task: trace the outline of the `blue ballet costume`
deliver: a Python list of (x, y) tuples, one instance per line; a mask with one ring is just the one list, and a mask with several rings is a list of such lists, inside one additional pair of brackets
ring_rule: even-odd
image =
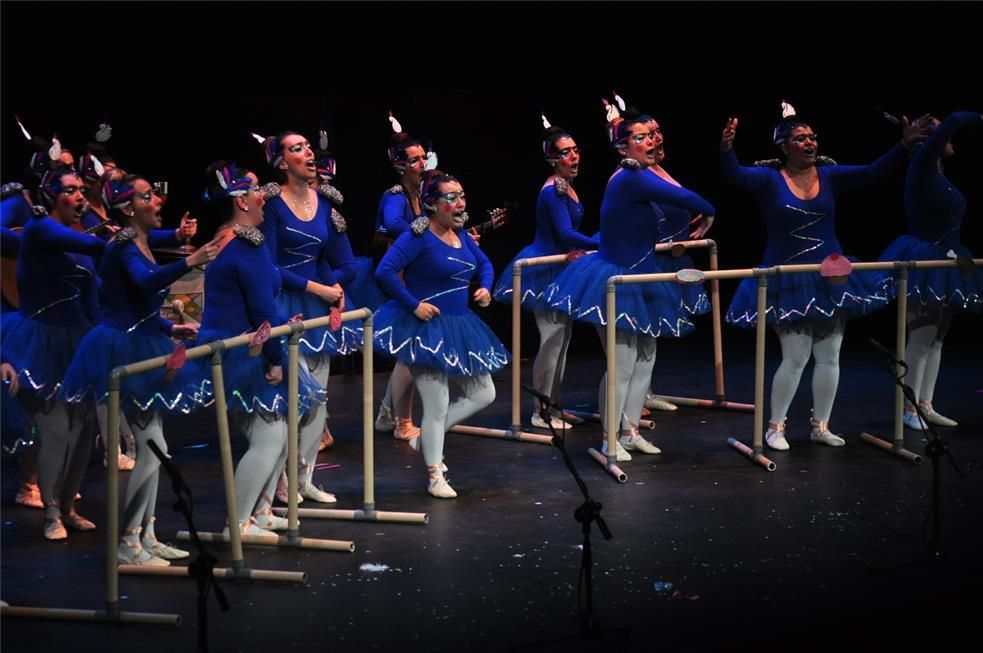
[[(305, 291), (308, 281), (329, 285), (340, 284), (345, 290), (345, 311), (358, 309), (357, 293), (350, 292), (349, 287), (355, 277), (356, 267), (347, 233), (332, 218), (333, 203), (318, 193), (316, 215), (308, 222), (298, 219), (281, 197), (272, 198), (264, 206), (264, 222), (259, 226), (270, 253), (281, 274), (283, 288), (275, 300), (280, 314), (289, 317), (302, 313), (305, 320), (327, 316), (331, 307), (319, 298)], [(362, 329), (360, 321), (342, 323), (341, 329), (336, 333), (325, 327), (304, 331), (300, 341), (302, 355), (348, 355), (362, 345)]]
[[(394, 240), (409, 229), (410, 224), (419, 216), (414, 215), (411, 204), (402, 186), (397, 184), (384, 192), (378, 204), (375, 228), (377, 233)], [(356, 258), (356, 277), (351, 289), (364, 305), (374, 311), (390, 299), (376, 280), (375, 275), (376, 266), (372, 256)]]
[[(899, 237), (886, 248), (880, 257), (882, 261), (907, 260), (951, 260), (950, 252), (961, 258), (973, 258), (972, 253), (960, 241), (960, 229), (966, 213), (966, 201), (962, 194), (944, 175), (937, 164), (947, 143), (958, 129), (980, 121), (980, 114), (975, 112), (955, 112), (947, 117), (912, 156), (907, 173), (905, 187), (905, 209), (908, 225), (908, 234)], [(929, 310), (946, 309), (956, 312), (980, 313), (983, 309), (983, 270), (976, 268), (966, 274), (957, 268), (909, 270), (908, 299)], [(892, 299), (896, 298), (898, 288), (890, 282), (887, 290)]]
[[(551, 183), (541, 188), (536, 205), (536, 235), (533, 243), (520, 250), (504, 269), (494, 287), (493, 297), (496, 301), (512, 304), (513, 274), (514, 261), (527, 258), (563, 254), (576, 250), (596, 250), (599, 244), (597, 236), (589, 237), (577, 231), (584, 214), (583, 205), (566, 192), (566, 183), (561, 180), (560, 184)], [(522, 268), (522, 306), (528, 310), (541, 309), (540, 302), (549, 285), (554, 282), (566, 266), (563, 262)]]
[[(238, 234), (222, 250), (216, 259), (205, 268), (205, 291), (208, 301), (197, 339), (201, 344), (232, 337), (256, 330), (266, 320), (274, 327), (284, 323), (289, 319), (278, 312), (274, 298), (281, 289), (281, 274), (274, 264), (258, 230), (251, 230), (261, 237), (251, 240)], [(223, 370), (227, 407), (231, 411), (257, 413), (266, 418), (272, 415), (286, 415), (288, 402), (285, 346), (283, 338), (270, 338), (264, 344), (260, 355), (250, 355), (248, 346), (222, 351)], [(325, 403), (325, 391), (302, 365), (299, 369), (299, 414), (307, 413), (312, 403)], [(204, 401), (209, 404), (213, 402), (210, 361), (204, 357), (199, 363), (200, 387), (204, 389)], [(270, 366), (284, 366), (283, 380), (275, 386), (268, 384), (264, 376)]]
[[(905, 161), (907, 151), (899, 143), (873, 163), (865, 166), (830, 165), (817, 167), (819, 178), (819, 194), (811, 200), (798, 199), (791, 191), (780, 171), (769, 167), (740, 167), (733, 148), (720, 153), (723, 174), (727, 181), (753, 194), (762, 210), (767, 230), (767, 243), (760, 267), (797, 264), (819, 264), (832, 253), (844, 254), (835, 232), (836, 198), (840, 192), (866, 187), (885, 178)], [(816, 272), (781, 275), (768, 279), (766, 319), (769, 326), (793, 326), (802, 321), (825, 321), (838, 318), (846, 319), (870, 313), (886, 306), (888, 299), (883, 287), (885, 274), (877, 272), (853, 272), (844, 285), (835, 285)], [(740, 283), (726, 315), (727, 321), (740, 327), (754, 328), (757, 315), (757, 279), (747, 278)]]
[[(671, 243), (688, 240), (691, 228), (690, 223), (693, 217), (690, 211), (666, 204), (659, 206), (663, 214), (663, 219), (659, 222), (660, 243)], [(699, 315), (710, 312), (711, 306), (703, 284), (684, 285), (680, 284), (676, 287), (681, 297), (683, 308), (692, 315)], [(670, 253), (656, 253), (656, 266), (663, 272), (677, 272), (683, 269), (695, 269), (696, 267), (691, 257), (684, 251), (681, 255), (675, 256)]]
[[(61, 395), (68, 401), (74, 403), (107, 401), (109, 372), (116, 367), (152, 358), (172, 354), (176, 344), (169, 337), (174, 324), (160, 316), (160, 309), (168, 293), (169, 285), (184, 275), (189, 269), (184, 259), (162, 266), (144, 256), (133, 240), (134, 231), (125, 228), (108, 243), (99, 266), (100, 294), (103, 311), (103, 321), (91, 330), (80, 343), (65, 378)], [(190, 392), (195, 376), (192, 366), (186, 365), (177, 371), (173, 379), (168, 382), (164, 369), (123, 377), (120, 389), (120, 406), (131, 406), (148, 413), (161, 410), (177, 410), (186, 413), (197, 407), (198, 401)]]
[(97, 285), (91, 257), (100, 255), (106, 245), (101, 239), (79, 233), (48, 216), (34, 216), (23, 229), (17, 273), (17, 282), (20, 299), (19, 311), (9, 313), (4, 317), (2, 346), (5, 359), (19, 372), (22, 391), (32, 392), (43, 406), (56, 397), (74, 355), (85, 335), (101, 318), (97, 293)]
[[(662, 273), (657, 264), (654, 245), (661, 237), (659, 226), (665, 218), (662, 205), (667, 204), (705, 215), (715, 215), (714, 207), (696, 193), (667, 183), (650, 170), (621, 167), (609, 180), (601, 207), (600, 247), (597, 254), (584, 256), (570, 264), (548, 288), (541, 302), (544, 307), (562, 311), (575, 319), (606, 326), (606, 286), (608, 278), (615, 275)], [(618, 285), (616, 329), (656, 337), (681, 337), (692, 331), (694, 327), (683, 304), (679, 290), (673, 282)]]
[[(486, 256), (467, 234), (458, 231), (461, 248), (450, 247), (427, 228), (419, 235), (409, 230), (399, 237), (379, 264), (375, 279), (392, 298), (375, 313), (375, 348), (385, 355), (396, 358), (409, 367), (427, 367), (450, 375), (475, 376), (493, 373), (503, 368), (509, 362), (510, 354), (487, 325), (468, 306), (470, 281), (477, 273), (481, 287), (489, 288), (494, 280), (492, 265)], [(431, 303), (441, 311), (428, 322), (417, 318), (414, 311), (421, 302)], [(402, 269), (405, 286), (398, 275)]]

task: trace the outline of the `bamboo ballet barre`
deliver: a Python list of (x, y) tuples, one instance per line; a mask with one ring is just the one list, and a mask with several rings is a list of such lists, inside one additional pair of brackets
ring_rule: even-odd
[[(363, 342), (367, 344), (363, 348), (363, 386), (362, 407), (364, 488), (362, 509), (299, 509), (293, 504), (297, 517), (372, 522), (385, 522), (415, 524), (428, 524), (428, 513), (384, 511), (376, 509), (374, 491), (375, 475), (374, 471), (373, 388), (373, 314), (367, 309), (361, 309), (353, 314), (363, 314)], [(287, 514), (289, 519), (290, 508), (288, 503), (288, 508), (273, 508), (274, 513), (281, 515)], [(297, 370), (295, 366), (287, 372), (292, 375), (289, 380), (296, 383)], [(310, 321), (311, 326), (319, 326), (326, 318), (319, 318)], [(292, 488), (291, 497), (295, 503), (296, 488)]]
[[(898, 270), (896, 341), (895, 358), (903, 360), (906, 347), (906, 326), (908, 282), (909, 270), (916, 269), (930, 269), (956, 267), (960, 264), (952, 260), (927, 260), (923, 261), (893, 261), (893, 268)], [(890, 442), (867, 432), (862, 432), (860, 436), (861, 440), (882, 450), (914, 464), (921, 463), (921, 456), (904, 449), (904, 429), (903, 416), (905, 399), (901, 387), (897, 386), (895, 390), (893, 438)], [(974, 266), (983, 264), (983, 259), (971, 259)], [(895, 373), (899, 374), (901, 370), (895, 369)]]
[[(727, 410), (739, 412), (753, 412), (754, 405), (750, 404), (727, 401), (725, 392), (722, 338), (722, 324), (719, 293), (719, 280), (711, 277), (710, 297), (713, 337), (715, 394), (712, 399), (687, 397), (659, 394), (654, 394), (655, 397), (681, 406)], [(718, 245), (712, 238), (668, 243), (658, 243), (654, 249), (656, 253), (672, 252), (674, 254), (690, 249), (704, 248), (708, 250), (710, 271), (718, 271)], [(574, 416), (596, 422), (601, 422), (600, 414), (580, 411), (571, 411)], [(655, 421), (648, 419), (640, 419), (639, 427), (651, 430), (655, 428)]]

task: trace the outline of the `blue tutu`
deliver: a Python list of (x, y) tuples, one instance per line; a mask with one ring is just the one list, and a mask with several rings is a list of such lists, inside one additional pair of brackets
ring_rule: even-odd
[[(768, 278), (766, 321), (768, 326), (789, 325), (803, 320), (824, 321), (839, 318), (847, 319), (868, 314), (885, 307), (889, 301), (884, 288), (886, 273), (868, 271), (851, 273), (844, 285), (837, 285), (822, 277), (818, 272), (779, 275)], [(746, 278), (740, 284), (731, 303), (726, 316), (728, 322), (744, 328), (752, 328), (756, 325), (757, 307), (757, 278)], [(804, 264), (819, 264), (820, 260), (804, 261), (795, 261)], [(847, 257), (852, 261), (857, 261), (856, 257)]]
[[(570, 264), (548, 288), (541, 302), (542, 306), (571, 315), (574, 319), (606, 326), (606, 289), (608, 278), (617, 275), (644, 274), (662, 272), (655, 266), (654, 253), (632, 268), (608, 262), (598, 254), (585, 255)], [(683, 304), (677, 283), (654, 283), (618, 285), (616, 292), (616, 329), (657, 337), (682, 337), (695, 329)]]
[(388, 296), (375, 280), (375, 265), (372, 257), (356, 257), (356, 278), (349, 286), (350, 292), (362, 302), (361, 306), (366, 307), (374, 311), (389, 300)]
[[(680, 294), (683, 308), (691, 315), (700, 315), (708, 313), (711, 309), (711, 303), (703, 284), (678, 284), (676, 288)], [(683, 254), (677, 257), (670, 255), (656, 254), (656, 266), (663, 272), (675, 273), (683, 269), (697, 269), (690, 256)]]
[[(527, 310), (542, 310), (541, 300), (549, 285), (553, 283), (568, 265), (564, 262), (530, 267), (523, 267), (521, 276), (522, 306)], [(495, 300), (503, 303), (512, 304), (513, 280), (512, 276), (514, 262), (521, 259), (553, 255), (558, 252), (547, 252), (533, 244), (522, 249), (505, 268), (495, 284), (492, 294)]]
[[(327, 326), (306, 331), (300, 336), (300, 350), (303, 355), (327, 354), (332, 356), (351, 354), (363, 344), (363, 329), (361, 320), (343, 323), (338, 332), (332, 332)], [(306, 320), (327, 316), (330, 308), (320, 299), (309, 293), (283, 289), (276, 298), (276, 303), (280, 313), (290, 317), (301, 313)], [(358, 309), (354, 293), (345, 292), (345, 311)]]
[[(111, 370), (116, 367), (171, 354), (177, 345), (161, 332), (136, 331), (131, 332), (99, 324), (87, 334), (80, 344), (63, 382), (62, 397), (71, 403), (90, 402), (105, 403), (108, 396), (108, 378)], [(166, 380), (166, 370), (162, 368), (139, 374), (123, 376), (120, 383), (120, 406), (134, 405), (141, 411), (179, 411), (186, 414), (199, 406), (197, 399), (189, 391), (197, 375), (190, 363), (177, 370), (173, 380)]]
[[(267, 362), (263, 355), (251, 356), (248, 347), (240, 347), (222, 352), (222, 369), (228, 410), (238, 412), (285, 415), (287, 411), (287, 359), (285, 341), (280, 341), (284, 351), (283, 364), (283, 378), (280, 384), (273, 386), (265, 381)], [(299, 393), (298, 413), (308, 413), (312, 405), (323, 404), (326, 400), (326, 393), (302, 363), (299, 367), (298, 385)], [(193, 362), (196, 374), (191, 390), (203, 405), (211, 405), (214, 401), (210, 359), (206, 357)], [(198, 342), (202, 344), (240, 335), (211, 330), (199, 331)]]
[(385, 355), (396, 358), (411, 367), (426, 367), (455, 375), (475, 376), (497, 372), (506, 366), (510, 359), (510, 354), (486, 324), (471, 311), (461, 314), (441, 314), (428, 321), (422, 321), (395, 300), (390, 300), (375, 313), (375, 349)]
[(91, 327), (87, 324), (68, 326), (52, 325), (14, 313), (7, 317), (3, 326), (2, 346), (5, 360), (19, 372), (21, 391), (33, 391), (36, 397), (43, 401), (51, 400), (59, 391), (76, 352)]
[[(983, 313), (983, 270), (975, 268), (968, 274), (957, 268), (951, 268), (919, 269), (909, 270), (908, 291), (909, 301), (917, 301), (925, 308), (944, 308), (959, 312)], [(898, 238), (888, 246), (880, 257), (880, 261), (945, 260), (953, 260), (947, 255), (950, 250), (960, 257), (973, 258), (971, 252), (964, 246), (947, 247), (924, 241), (909, 235)], [(897, 294), (896, 281), (898, 273), (892, 273), (887, 279), (886, 291), (890, 299), (895, 299)]]

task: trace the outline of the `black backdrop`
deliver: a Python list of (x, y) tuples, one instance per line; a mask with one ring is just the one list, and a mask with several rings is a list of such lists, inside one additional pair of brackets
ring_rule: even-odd
[[(472, 217), (509, 199), (521, 205), (511, 224), (482, 241), (498, 271), (532, 236), (535, 197), (548, 171), (541, 159), (539, 110), (574, 134), (583, 149), (582, 173), (575, 184), (587, 208), (584, 230), (593, 232), (605, 181), (617, 160), (606, 144), (601, 99), (615, 89), (631, 103), (659, 118), (666, 135), (667, 170), (715, 204), (719, 214), (710, 235), (720, 243), (722, 267), (752, 266), (760, 260), (764, 231), (751, 198), (725, 186), (716, 165), (716, 146), (726, 117), (741, 117), (736, 148), (743, 163), (774, 155), (769, 139), (784, 98), (810, 119), (821, 138), (821, 151), (844, 163), (870, 162), (897, 141), (900, 130), (880, 117), (878, 108), (907, 116), (983, 108), (979, 87), (979, 5), (931, 3), (598, 4), (576, 3), (360, 3), (2, 3), (2, 180), (20, 179), (27, 151), (12, 116), (17, 113), (37, 135), (56, 133), (76, 151), (105, 119), (114, 126), (109, 148), (125, 169), (171, 182), (166, 221), (175, 223), (185, 209), (195, 210), (206, 164), (225, 157), (267, 175), (260, 147), (247, 135), (291, 128), (314, 138), (319, 124), (327, 130), (339, 163), (337, 180), (356, 253), (367, 253), (379, 194), (396, 180), (385, 158), (390, 108), (409, 132), (434, 144), (442, 168), (458, 175), (467, 189)], [(848, 253), (871, 260), (904, 229), (901, 174), (877, 187), (840, 199), (837, 230)], [(981, 134), (969, 129), (954, 142), (959, 153), (945, 171), (966, 196), (969, 208), (962, 239), (979, 254), (983, 250)], [(858, 328), (891, 339), (891, 311), (884, 311)], [(498, 306), (488, 317), (501, 335), (507, 334), (508, 311)], [(596, 348), (594, 337), (575, 339), (575, 346)], [(969, 326), (954, 330), (953, 338), (969, 338)], [(723, 285), (725, 303), (735, 286)], [(204, 224), (199, 239), (212, 231)]]

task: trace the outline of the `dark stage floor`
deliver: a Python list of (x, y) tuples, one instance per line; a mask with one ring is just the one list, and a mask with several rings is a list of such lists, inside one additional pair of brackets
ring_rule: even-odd
[[(604, 625), (630, 624), (628, 639), (581, 645), (584, 650), (713, 650), (781, 645), (799, 651), (895, 646), (909, 651), (917, 645), (978, 641), (983, 452), (983, 357), (978, 346), (957, 343), (945, 351), (936, 405), (962, 425), (944, 432), (967, 478), (943, 465), (944, 537), (949, 561), (932, 566), (907, 566), (923, 554), (922, 535), (930, 496), (931, 464), (910, 465), (859, 442), (860, 430), (890, 434), (893, 388), (878, 357), (851, 340), (849, 333), (833, 427), (848, 437), (848, 447), (836, 450), (808, 443), (809, 371), (805, 375), (790, 420), (791, 452), (771, 454), (779, 468), (771, 475), (735, 454), (724, 442), (731, 435), (750, 441), (751, 415), (690, 409), (659, 417), (653, 439), (666, 453), (624, 464), (630, 481), (619, 486), (583, 453), (600, 443), (599, 427), (580, 427), (568, 437), (579, 470), (600, 502), (615, 539), (594, 538), (596, 612)], [(430, 512), (429, 526), (302, 520), (304, 535), (355, 540), (355, 554), (248, 548), (246, 561), (254, 568), (307, 571), (308, 585), (223, 582), (233, 608), (226, 614), (209, 604), (211, 651), (361, 650), (380, 649), (435, 651), (450, 646), (489, 650), (582, 650), (576, 644), (536, 644), (575, 633), (580, 531), (572, 513), (582, 500), (556, 449), (450, 434), (446, 457), (458, 499), (444, 502), (427, 496), (421, 457), (385, 433), (376, 438), (378, 508)], [(9, 459), (3, 465), (2, 598), (14, 605), (102, 608), (104, 532), (73, 534), (67, 545), (41, 539), (42, 513), (13, 505), (17, 468)], [(4, 620), (3, 651), (193, 651), (197, 631), (194, 581), (122, 577), (122, 609), (179, 613), (185, 619), (179, 628)], [(221, 528), (224, 508), (211, 412), (169, 423), (170, 451), (194, 488), (199, 526), (209, 531)], [(320, 459), (341, 466), (320, 471), (318, 481), (339, 496), (340, 507), (359, 507), (361, 484), (358, 377), (332, 377), (331, 408), (336, 445)], [(660, 392), (709, 397), (712, 387), (707, 351), (697, 339), (660, 343), (656, 382)], [(750, 402), (752, 389), (750, 335), (727, 331), (729, 399)], [(594, 405), (602, 361), (598, 357), (571, 360), (568, 403)], [(83, 513), (105, 523), (102, 465), (94, 458), (84, 490)], [(170, 484), (161, 481), (158, 531), (164, 540), (184, 525), (173, 511)], [(501, 427), (508, 421), (508, 380), (501, 376), (497, 403), (473, 423)], [(922, 451), (922, 436), (907, 430), (908, 447)], [(777, 343), (770, 339), (769, 377), (777, 362)], [(379, 573), (359, 569), (367, 563), (389, 566)], [(385, 374), (376, 374), (376, 393), (384, 390)], [(216, 549), (224, 565), (228, 550)]]

